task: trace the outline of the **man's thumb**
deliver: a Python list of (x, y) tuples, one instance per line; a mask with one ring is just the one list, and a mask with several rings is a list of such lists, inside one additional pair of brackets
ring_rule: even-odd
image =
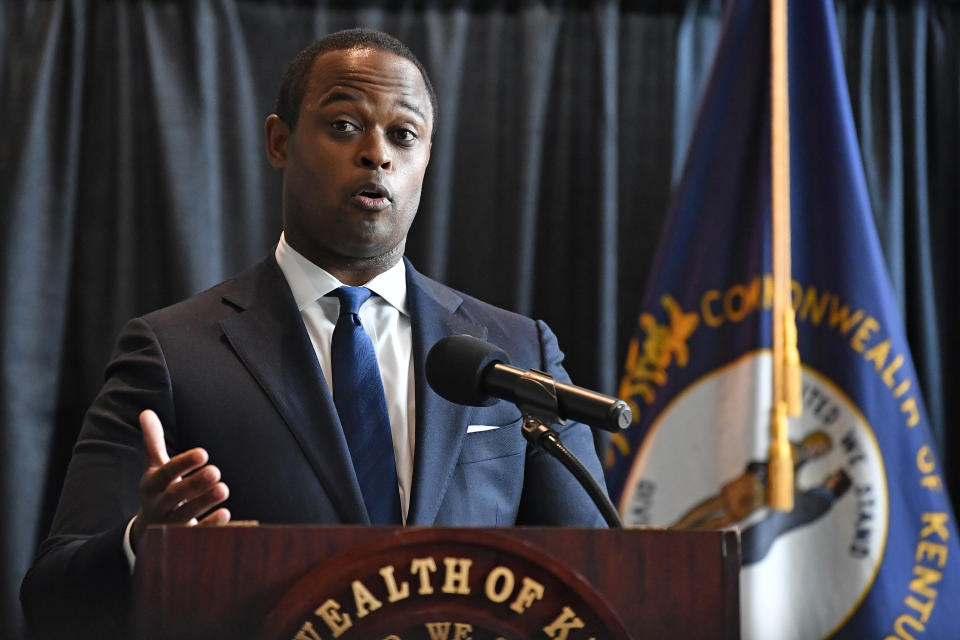
[(166, 449), (162, 424), (154, 411), (150, 410), (145, 410), (140, 413), (139, 420), (141, 426), (146, 453), (147, 467), (156, 467), (161, 466), (170, 460)]

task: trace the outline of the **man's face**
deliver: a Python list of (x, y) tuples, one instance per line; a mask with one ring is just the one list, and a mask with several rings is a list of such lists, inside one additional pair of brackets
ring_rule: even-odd
[(432, 108), (422, 77), (414, 63), (396, 55), (371, 48), (326, 52), (314, 60), (295, 129), (291, 132), (273, 115), (267, 122), (268, 154), (273, 165), (284, 170), (283, 211), (285, 237), (292, 247), (322, 267), (349, 265), (373, 259), (387, 268), (402, 256), (407, 233), (417, 211), (431, 146)]

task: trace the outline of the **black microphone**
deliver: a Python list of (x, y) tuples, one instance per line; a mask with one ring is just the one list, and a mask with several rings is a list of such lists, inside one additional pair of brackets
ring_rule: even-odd
[[(469, 335), (457, 335), (440, 339), (429, 351), (426, 361), (426, 378), (436, 393), (454, 403), (475, 406), (489, 406), (502, 399), (518, 404), (534, 404), (534, 408), (556, 413), (560, 418), (578, 421), (603, 430), (617, 432), (629, 426), (632, 420), (631, 411), (624, 401), (588, 389), (557, 381), (547, 374), (536, 370), (524, 370), (510, 365), (510, 360), (506, 353), (494, 345)], [(524, 393), (533, 385), (555, 390), (556, 400), (548, 407), (541, 393)]]

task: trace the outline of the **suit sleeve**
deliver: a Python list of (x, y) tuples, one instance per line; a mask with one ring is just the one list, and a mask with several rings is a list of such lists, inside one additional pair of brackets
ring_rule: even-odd
[(138, 416), (143, 409), (155, 409), (166, 429), (174, 425), (171, 388), (163, 355), (153, 330), (142, 318), (130, 321), (122, 332), (112, 359), (105, 372), (106, 382), (88, 411), (74, 448), (49, 536), (42, 544), (21, 588), (21, 602), (29, 625), (37, 637), (123, 637), (131, 601), (131, 575), (122, 547), (124, 527), (139, 508), (139, 481), (146, 465)]
[[(532, 445), (528, 448), (523, 489), (517, 525), (556, 525), (590, 527), (606, 527), (605, 520), (585, 490), (571, 473), (557, 460), (545, 453), (534, 449)], [(594, 444), (592, 433), (589, 427), (581, 423), (570, 422), (557, 428), (561, 440), (568, 450), (580, 460), (602, 487), (606, 490), (602, 469)], [(558, 345), (556, 336), (544, 322), (537, 321), (541, 354), (541, 368), (559, 381), (569, 383), (570, 379), (562, 365), (563, 354)]]

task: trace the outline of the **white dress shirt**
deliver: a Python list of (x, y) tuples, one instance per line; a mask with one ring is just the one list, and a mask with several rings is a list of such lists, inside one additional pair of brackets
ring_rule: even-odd
[[(400, 262), (363, 285), (375, 292), (362, 306), (359, 313), (363, 327), (373, 343), (384, 386), (387, 407), (392, 433), (402, 517), (405, 524), (409, 507), (415, 437), (415, 395), (412, 350), (412, 333), (408, 308), (404, 262)], [(276, 260), (293, 294), (328, 387), (332, 390), (331, 342), (334, 329), (339, 313), (339, 298), (326, 295), (343, 285), (339, 280), (310, 261), (290, 246), (282, 233), (275, 252)], [(130, 542), (131, 519), (124, 534), (123, 549), (132, 570), (136, 561)]]
[[(401, 261), (363, 285), (376, 293), (364, 303), (359, 313), (363, 327), (373, 342), (383, 382), (393, 441), (402, 516), (405, 523), (409, 505), (415, 437), (415, 396), (412, 351), (412, 333), (407, 302), (405, 264)], [(310, 338), (328, 387), (332, 386), (331, 342), (339, 311), (339, 299), (328, 294), (344, 284), (293, 249), (282, 234), (274, 255), (290, 287)]]

